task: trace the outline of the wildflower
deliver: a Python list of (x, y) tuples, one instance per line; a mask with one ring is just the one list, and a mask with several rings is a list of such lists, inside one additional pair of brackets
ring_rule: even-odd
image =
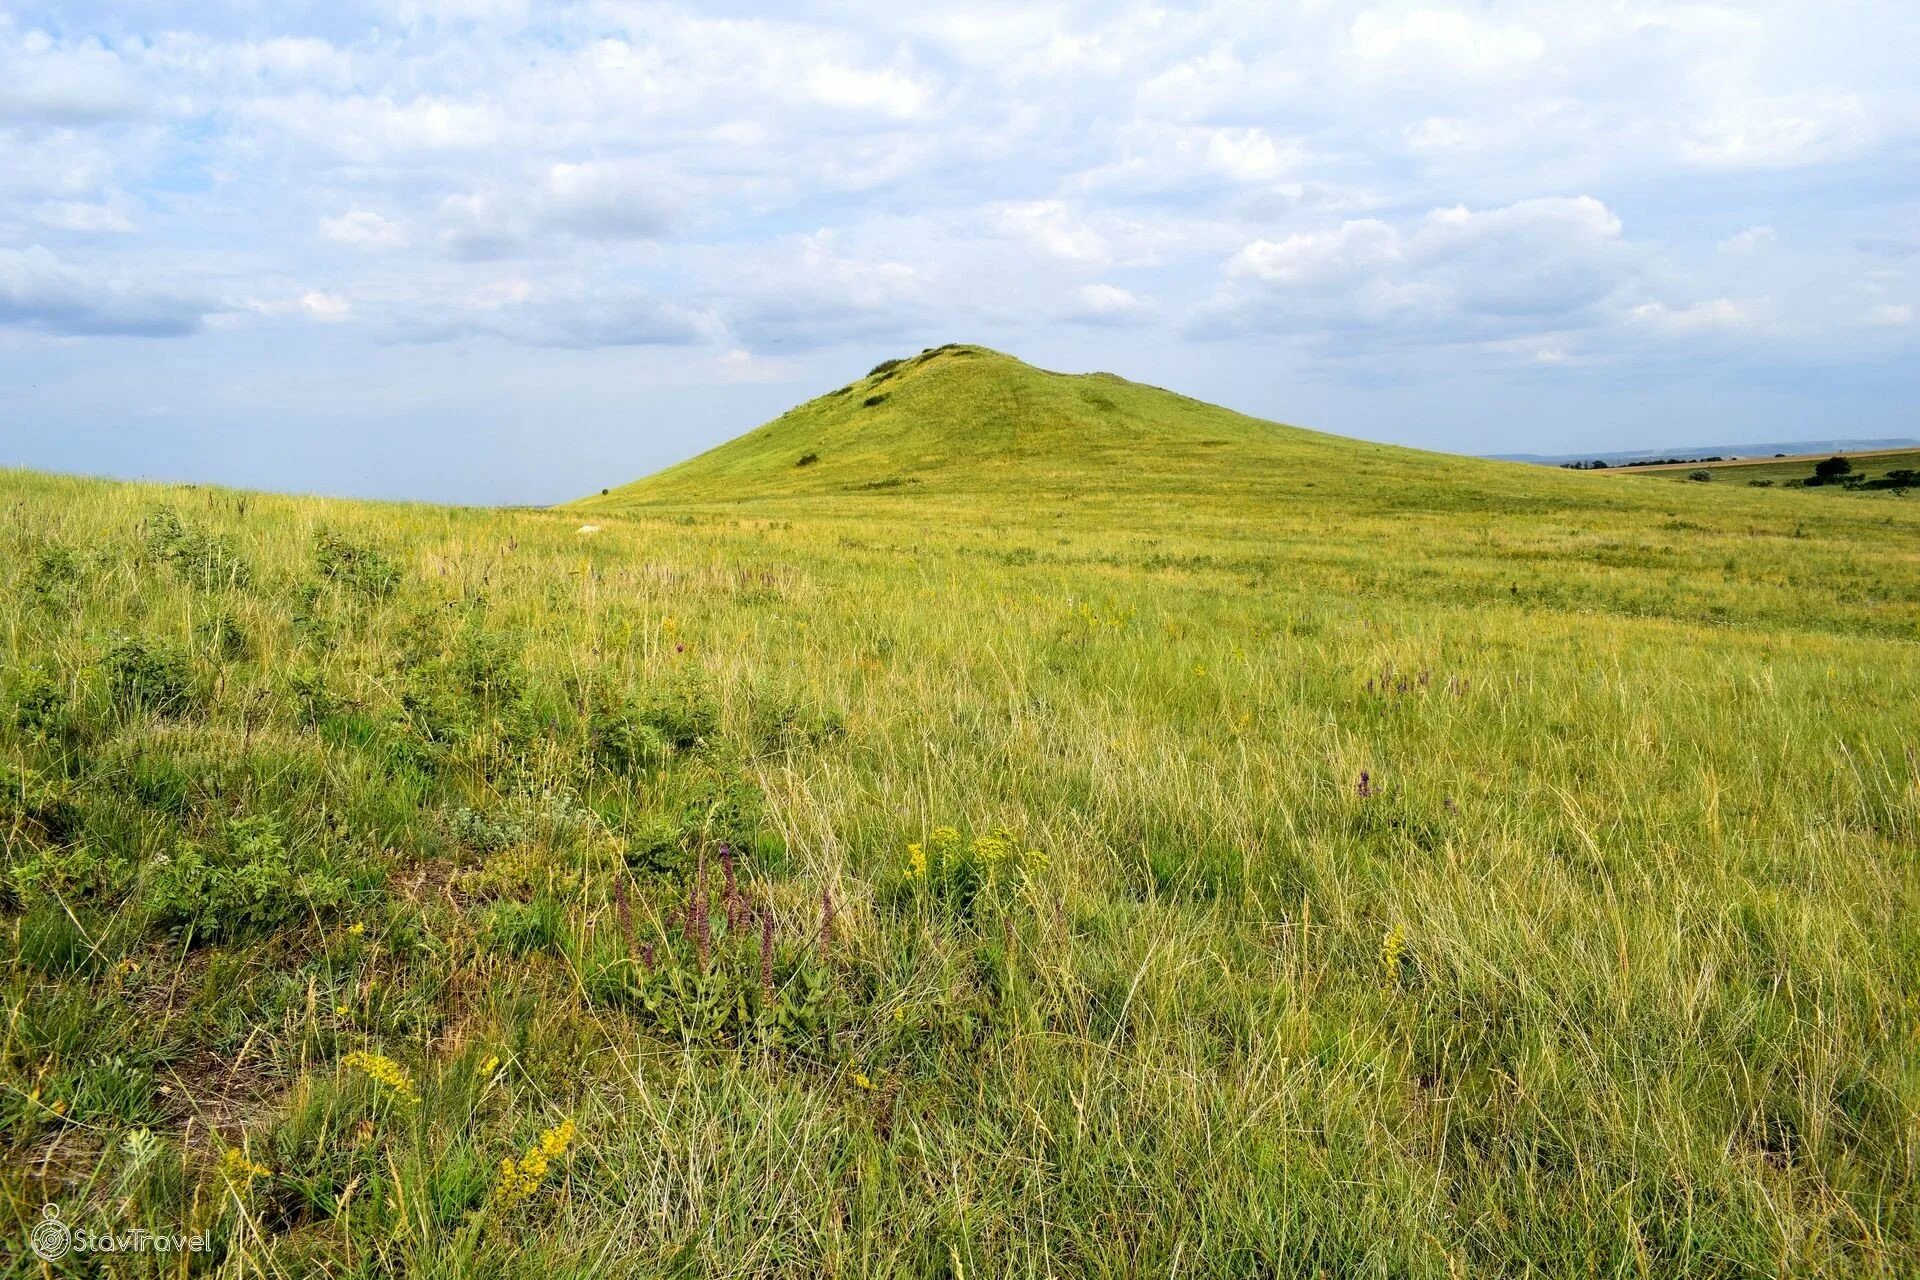
[(733, 850), (728, 842), (721, 842), (720, 849), (724, 883), (723, 904), (729, 930), (739, 927), (746, 919), (746, 906), (738, 888)]
[(617, 915), (622, 937), (626, 944), (628, 955), (633, 956), (636, 951), (636, 936), (624, 868), (615, 878), (613, 892)]
[(479, 1067), (478, 1074), (486, 1078), (491, 1078), (500, 1067), (501, 1061), (498, 1055), (489, 1055)]
[(918, 843), (909, 843), (907, 847), (907, 864), (906, 879), (916, 880), (925, 878), (928, 872), (928, 860), (923, 846)]
[(220, 1161), (221, 1173), (231, 1182), (244, 1186), (256, 1177), (271, 1176), (271, 1170), (267, 1167), (251, 1161), (242, 1148), (227, 1148)]
[(822, 909), (822, 920), (819, 938), (819, 959), (824, 963), (828, 957), (835, 915), (835, 907), (829, 886), (823, 886), (821, 895)]
[(694, 881), (690, 893), (687, 910), (688, 928), (694, 940), (699, 967), (704, 972), (706, 968), (711, 941), (711, 930), (705, 882), (704, 849), (697, 859)]
[(404, 1069), (392, 1059), (383, 1055), (361, 1051), (355, 1051), (342, 1058), (342, 1066), (361, 1070), (405, 1106), (419, 1103), (419, 1096), (413, 1082)]
[(502, 1208), (509, 1208), (524, 1202), (538, 1191), (553, 1163), (563, 1157), (575, 1140), (577, 1130), (573, 1120), (569, 1118), (543, 1132), (526, 1154), (517, 1159), (511, 1157), (503, 1158), (494, 1192), (495, 1204)]
[(335, 1005), (335, 1014), (340, 1017), (345, 1017), (349, 1015), (350, 1009), (348, 1004), (342, 1002)]
[(347, 936), (356, 938), (365, 934), (365, 923), (360, 921), (355, 921), (346, 928), (345, 932)]
[(852, 1081), (859, 1089), (870, 1091), (875, 1088), (873, 1081), (865, 1074), (856, 1072), (852, 1076)]
[(1406, 937), (1403, 927), (1396, 922), (1384, 935), (1381, 947), (1381, 959), (1390, 981), (1398, 975), (1405, 949)]
[(1363, 799), (1370, 798), (1374, 793), (1369, 771), (1361, 770), (1356, 787), (1356, 793), (1358, 797)]

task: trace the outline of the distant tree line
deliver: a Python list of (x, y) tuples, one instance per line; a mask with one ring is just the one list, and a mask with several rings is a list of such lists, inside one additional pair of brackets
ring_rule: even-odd
[(1687, 463), (1720, 462), (1730, 460), (1720, 455), (1686, 458), (1678, 457), (1641, 459), (1630, 460), (1616, 464), (1603, 460), (1575, 461), (1558, 464), (1564, 469), (1591, 470), (1686, 464)]

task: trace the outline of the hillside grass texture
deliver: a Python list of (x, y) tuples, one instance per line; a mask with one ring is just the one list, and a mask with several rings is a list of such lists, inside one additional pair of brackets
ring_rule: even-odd
[[(0, 822), (6, 1022), (0, 1048), (0, 1205), (14, 1273), (43, 1273), (19, 1245), (49, 1202), (75, 1227), (210, 1233), (190, 1267), (230, 1276), (1886, 1276), (1920, 1268), (1920, 504), (1892, 496), (1680, 485), (1436, 457), (1278, 428), (1115, 379), (1052, 376), (991, 354), (947, 352), (796, 412), (712, 455), (570, 510), (495, 512), (349, 503), (0, 472)], [(175, 1274), (181, 1260), (73, 1255), (52, 1274)]]

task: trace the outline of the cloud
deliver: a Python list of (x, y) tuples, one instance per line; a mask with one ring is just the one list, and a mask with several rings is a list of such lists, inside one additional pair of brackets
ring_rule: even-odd
[(60, 335), (169, 337), (193, 333), (219, 308), (205, 299), (65, 264), (44, 247), (36, 245), (23, 250), (0, 250), (0, 324)]
[(1542, 58), (1547, 41), (1536, 31), (1516, 24), (1502, 24), (1458, 10), (1420, 8), (1403, 11), (1372, 10), (1356, 16), (1350, 30), (1350, 50), (1359, 61), (1395, 73), (1474, 75), (1527, 64)]
[(121, 210), (106, 202), (66, 201), (51, 201), (40, 206), (35, 212), (35, 221), (48, 228), (80, 234), (125, 234), (135, 230), (134, 224)]
[(319, 232), (324, 239), (356, 248), (367, 249), (384, 249), (404, 247), (407, 243), (407, 237), (399, 225), (375, 212), (354, 209), (336, 217), (320, 219)]
[(1108, 284), (1088, 284), (1074, 291), (1072, 304), (1063, 312), (1063, 318), (1085, 324), (1120, 326), (1141, 324), (1151, 320), (1156, 309), (1152, 302), (1126, 289)]
[(685, 346), (714, 341), (720, 330), (713, 318), (669, 302), (639, 288), (620, 286), (578, 286), (540, 290), (513, 288), (477, 300), (460, 312), (412, 315), (401, 319), (393, 331), (403, 341), (429, 343), (478, 338), (494, 338), (526, 346), (550, 348)]
[(1745, 256), (1752, 255), (1773, 244), (1776, 238), (1773, 228), (1766, 226), (1754, 226), (1721, 240), (1716, 247), (1720, 253)]
[(319, 291), (310, 291), (300, 296), (299, 308), (309, 316), (322, 322), (335, 323), (347, 320), (352, 315), (352, 306), (349, 300), (338, 295)]
[(1249, 242), (1223, 266), (1224, 288), (1201, 318), (1199, 332), (1218, 337), (1240, 332), (1326, 330), (1345, 333), (1425, 330), (1436, 341), (1486, 339), (1592, 324), (1600, 303), (1634, 275), (1633, 257), (1621, 236), (1621, 221), (1599, 199), (1586, 197), (1530, 199), (1494, 209), (1442, 208), (1401, 226), (1376, 218), (1349, 220), (1334, 227)]
[(1626, 314), (1636, 323), (1661, 333), (1682, 335), (1715, 330), (1736, 330), (1750, 327), (1757, 322), (1752, 307), (1727, 298), (1719, 298), (1675, 308), (1659, 302), (1642, 303), (1633, 307)]
[(560, 162), (549, 167), (542, 206), (537, 219), (549, 226), (599, 240), (646, 239), (658, 237), (672, 225), (665, 193), (667, 183), (645, 165), (632, 162)]
[(1808, 93), (1775, 97), (1744, 97), (1720, 106), (1698, 123), (1680, 143), (1681, 155), (1706, 167), (1737, 169), (1785, 168), (1830, 161), (1864, 150), (1871, 136), (1871, 118), (1861, 98), (1854, 94)]
[(63, 125), (85, 125), (131, 116), (143, 109), (143, 96), (118, 53), (94, 42), (60, 42), (43, 32), (29, 31), (9, 43), (4, 26), (0, 28), (0, 121)]
[(1063, 202), (1056, 200), (1007, 202), (989, 208), (990, 224), (1003, 234), (1023, 239), (1050, 256), (1074, 264), (1101, 265), (1110, 260), (1112, 251), (1108, 240), (1096, 229), (1075, 219)]

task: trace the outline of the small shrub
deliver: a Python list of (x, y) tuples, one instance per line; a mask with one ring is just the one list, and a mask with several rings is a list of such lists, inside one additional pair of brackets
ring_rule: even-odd
[(142, 525), (147, 551), (156, 558), (170, 565), (182, 580), (209, 590), (218, 587), (244, 587), (251, 581), (251, 570), (225, 537), (183, 522), (171, 508), (162, 507), (149, 514)]
[(250, 649), (251, 639), (244, 626), (230, 610), (222, 609), (209, 617), (203, 618), (195, 627), (196, 638), (208, 654), (220, 661), (231, 661), (245, 656)]
[(1695, 469), (1688, 472), (1686, 479), (1693, 482), (1710, 482), (1713, 477), (1711, 471), (1704, 469)]
[(1752, 479), (1747, 482), (1749, 487), (1764, 488), (1774, 486), (1774, 481), (1770, 479)]
[(798, 469), (813, 465), (819, 460), (819, 456), (817, 452), (809, 452), (802, 455), (797, 461), (795, 465)]
[(1850, 460), (1842, 456), (1836, 455), (1815, 464), (1814, 475), (1821, 483), (1831, 482), (1853, 473), (1853, 465)]
[(27, 737), (40, 740), (60, 740), (71, 736), (76, 729), (65, 688), (41, 667), (29, 667), (17, 672), (7, 699), (7, 720)]
[(875, 407), (885, 402), (889, 397), (890, 393), (883, 392), (870, 395), (864, 398), (862, 402), (863, 407)]
[(368, 599), (383, 599), (395, 593), (401, 579), (401, 573), (397, 565), (378, 547), (323, 527), (316, 532), (314, 542), (315, 567), (322, 577)]
[(136, 637), (121, 637), (112, 643), (101, 661), (115, 706), (128, 711), (145, 711), (164, 716), (182, 714), (196, 702), (195, 676), (186, 656), (166, 645)]
[(30, 593), (43, 599), (62, 597), (70, 593), (82, 580), (84, 568), (80, 554), (72, 548), (56, 542), (42, 543), (34, 552), (31, 565), (26, 578), (26, 586)]
[(899, 368), (906, 362), (904, 358), (893, 358), (882, 361), (872, 368), (867, 376), (872, 377), (888, 374)]
[(197, 940), (242, 936), (269, 931), (312, 913), (331, 911), (347, 899), (350, 887), (345, 877), (316, 858), (295, 858), (276, 822), (266, 815), (231, 819), (211, 848), (183, 840), (150, 876), (142, 895), (157, 924), (181, 930)]

